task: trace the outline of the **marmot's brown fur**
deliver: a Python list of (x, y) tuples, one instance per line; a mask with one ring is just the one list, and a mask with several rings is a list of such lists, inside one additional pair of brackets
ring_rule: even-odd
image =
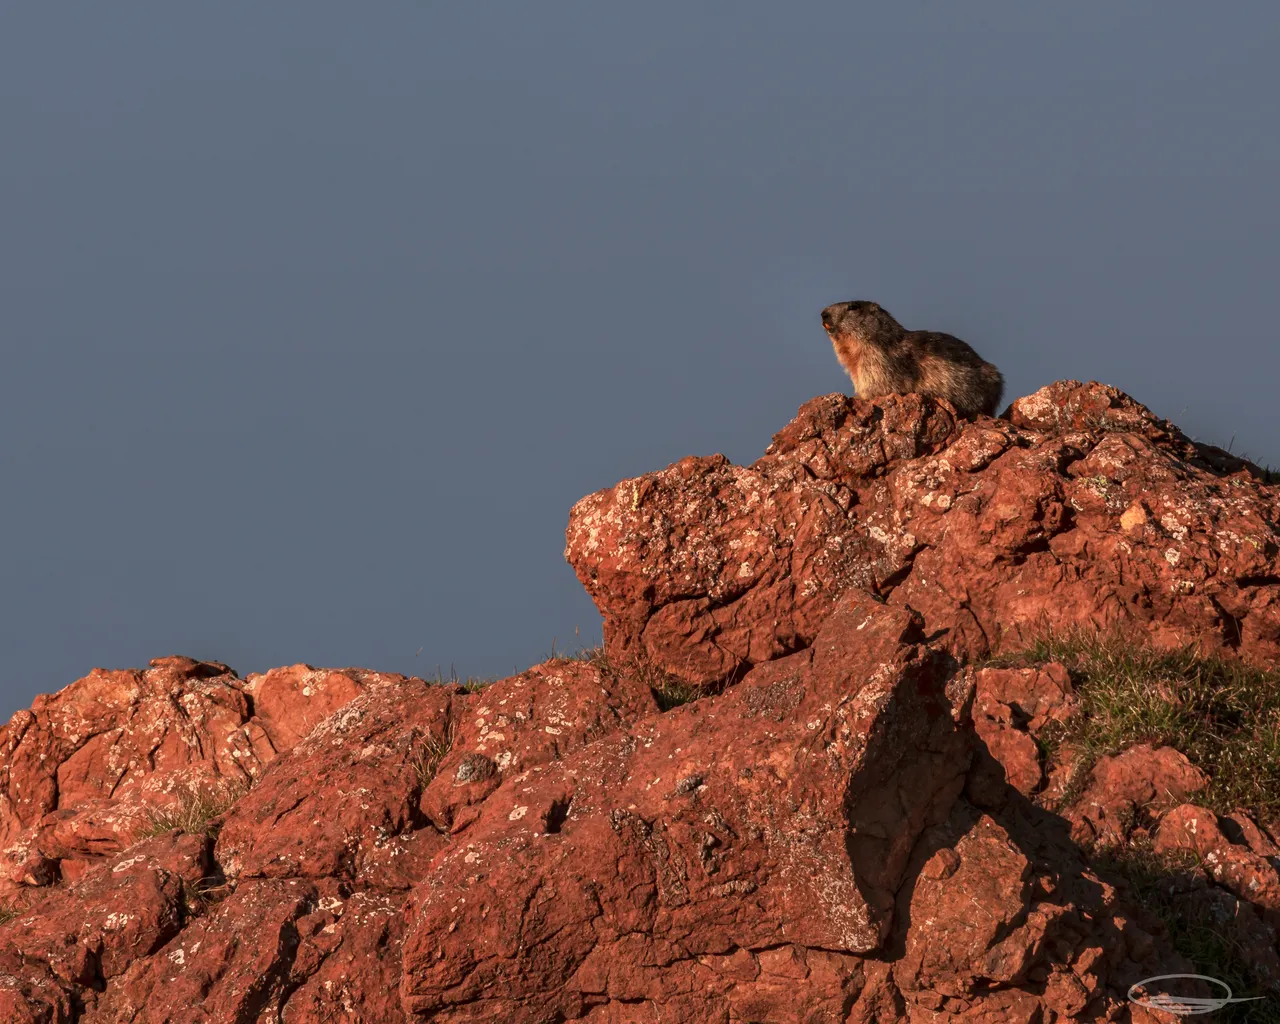
[(833, 304), (822, 311), (822, 322), (832, 342), (837, 357), (853, 381), (858, 397), (871, 398), (887, 394), (917, 393), (947, 399), (963, 416), (971, 418), (981, 413), (994, 417), (1004, 389), (1004, 378), (995, 366), (981, 359), (968, 344), (946, 333), (907, 330), (879, 305), (870, 301), (852, 301)]

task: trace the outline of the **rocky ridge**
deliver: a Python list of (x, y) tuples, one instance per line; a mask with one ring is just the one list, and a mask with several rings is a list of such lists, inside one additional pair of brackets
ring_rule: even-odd
[[(582, 499), (571, 511), (565, 555), (605, 617), (605, 649), (585, 658), (553, 660), (478, 690), (363, 670), (294, 666), (240, 679), (227, 666), (168, 657), (141, 671), (93, 672), (0, 727), (0, 940), (0, 1020), (34, 1024), (479, 1021), (712, 1022), (1069, 1021), (1173, 1019), (1128, 1002), (1127, 986), (1145, 977), (1197, 969), (1175, 951), (1167, 926), (1098, 868), (1091, 852), (1126, 841), (1141, 818), (1159, 851), (1194, 855), (1191, 891), (1247, 949), (1253, 979), (1280, 992), (1280, 850), (1265, 823), (1195, 803), (1210, 780), (1177, 749), (1139, 744), (1099, 759), (1075, 790), (1045, 757), (1045, 737), (1078, 710), (1075, 682), (1063, 663), (983, 663), (1047, 629), (1122, 628), (1157, 645), (1193, 643), (1256, 664), (1274, 665), (1280, 644), (1280, 492), (1251, 464), (1191, 440), (1122, 393), (1102, 385), (1062, 381), (1014, 403), (1004, 419), (959, 420), (947, 404), (906, 395), (863, 402), (834, 394), (808, 402), (752, 466), (694, 457)], [(664, 712), (668, 682), (702, 696)]]

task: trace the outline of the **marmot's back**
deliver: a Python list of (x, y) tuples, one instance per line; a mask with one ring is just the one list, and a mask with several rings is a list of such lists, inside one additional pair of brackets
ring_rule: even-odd
[(985, 361), (966, 343), (948, 334), (918, 331), (906, 333), (900, 344), (912, 354), (912, 362), (919, 368), (916, 392), (944, 397), (964, 415), (971, 416), (980, 413), (995, 417), (1004, 389), (1004, 377), (994, 365)]
[(919, 393), (945, 398), (966, 418), (982, 414), (995, 416), (1005, 383), (997, 367), (983, 360), (968, 344), (948, 334), (924, 331), (908, 332), (876, 302), (857, 301), (834, 304), (823, 311), (822, 320), (839, 360), (849, 374), (860, 397), (872, 398), (885, 394)]

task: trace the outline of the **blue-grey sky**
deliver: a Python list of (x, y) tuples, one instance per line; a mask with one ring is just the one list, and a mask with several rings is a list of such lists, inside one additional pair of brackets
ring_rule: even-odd
[(500, 675), (599, 636), (599, 618), (561, 557), (568, 509), (579, 496), (694, 453), (751, 461), (808, 397), (849, 388), (816, 319), (822, 305), (874, 297), (908, 326), (955, 332), (1004, 369), (1012, 398), (1064, 376), (1121, 386), (1201, 439), (1280, 463), (1276, 293), (1280, 166), (1280, 4), (1257, 2), (895, 3), (343, 3), (8, 5), (0, 19), (0, 532), (0, 715), (99, 666), (130, 667), (171, 652), (226, 661), (242, 673), (299, 661), (407, 672)]

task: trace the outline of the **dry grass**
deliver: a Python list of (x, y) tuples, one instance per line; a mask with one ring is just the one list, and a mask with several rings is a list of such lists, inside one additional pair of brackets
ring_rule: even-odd
[(150, 810), (146, 824), (135, 832), (133, 838), (135, 842), (177, 829), (187, 833), (215, 836), (217, 832), (217, 819), (236, 804), (249, 790), (251, 784), (246, 781), (241, 783), (228, 782), (218, 789), (203, 787), (189, 787), (181, 792), (178, 804), (173, 807)]
[(433, 685), (456, 685), (471, 693), (479, 692), (496, 681), (498, 677), (486, 678), (469, 676), (464, 679), (458, 676), (452, 665), (447, 677), (438, 666), (435, 678), (427, 678), (425, 681)]
[(454, 736), (451, 723), (443, 736), (427, 735), (416, 740), (410, 751), (409, 762), (414, 771), (419, 791), (424, 791), (437, 774), (440, 764), (452, 748)]

